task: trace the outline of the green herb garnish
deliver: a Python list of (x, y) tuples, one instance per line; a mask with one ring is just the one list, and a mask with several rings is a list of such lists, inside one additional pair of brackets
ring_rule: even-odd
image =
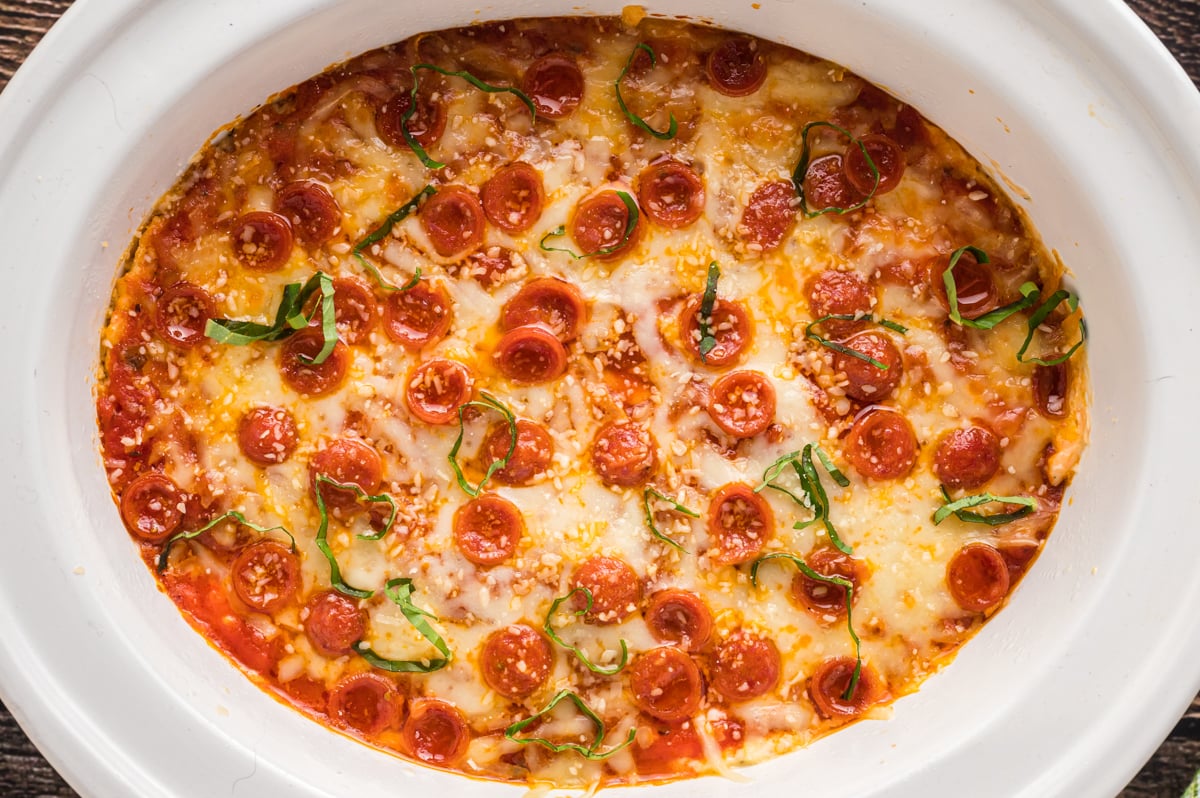
[(1066, 301), (1070, 313), (1076, 312), (1079, 304), (1078, 296), (1068, 291), (1061, 289), (1053, 294), (1041, 305), (1034, 312), (1029, 318), (1026, 338), (1017, 354), (1017, 361), (1024, 363), (1032, 363), (1044, 366), (1054, 366), (1065, 362), (1084, 344), (1087, 338), (1087, 328), (1084, 322), (1080, 321), (1080, 339), (1064, 355), (1048, 360), (1037, 357), (1025, 358), (1025, 353), (1032, 342), (1035, 332), (1045, 319), (1061, 302)]
[[(850, 484), (848, 479), (833, 463), (826, 453), (818, 446), (808, 443), (804, 448), (781, 457), (765, 470), (762, 482), (753, 490), (756, 494), (769, 487), (783, 493), (814, 514), (811, 520), (795, 522), (794, 529), (802, 529), (816, 522), (822, 523), (833, 545), (845, 554), (852, 554), (852, 548), (842, 541), (830, 517), (830, 502), (813, 459), (814, 451), (835, 483), (844, 488)], [(775, 482), (790, 465), (800, 481), (801, 497)]]
[[(934, 513), (933, 518), (935, 525), (942, 523), (951, 515), (966, 523), (974, 523), (997, 526), (1025, 517), (1037, 509), (1038, 505), (1034, 498), (1026, 496), (997, 496), (990, 493), (976, 494), (952, 501), (947, 489), (942, 485), (941, 490), (946, 502)], [(994, 502), (1019, 505), (1019, 509), (1008, 513), (985, 515), (966, 511), (967, 509)]]
[(361, 540), (379, 540), (389, 531), (396, 517), (397, 508), (393, 498), (386, 494), (369, 496), (358, 486), (352, 483), (340, 483), (323, 474), (318, 474), (315, 479), (315, 493), (318, 510), (321, 520), (315, 543), (330, 565), (330, 580), (333, 587), (341, 593), (355, 598), (364, 599), (373, 596), (374, 592), (353, 587), (344, 582), (336, 559), (327, 541), (329, 518), (321, 488), (325, 484), (335, 488), (354, 492), (357, 498), (369, 502), (387, 502), (391, 507), (391, 513), (382, 530), (373, 535), (357, 535)]
[(544, 622), (543, 629), (547, 636), (557, 644), (573, 653), (588, 669), (597, 674), (609, 676), (614, 675), (622, 670), (628, 662), (628, 653), (627, 642), (623, 639), (619, 639), (621, 654), (619, 662), (614, 666), (608, 668), (594, 664), (587, 655), (578, 648), (568, 644), (559, 637), (552, 624), (553, 617), (562, 604), (573, 598), (575, 594), (582, 593), (586, 599), (586, 606), (580, 610), (575, 610), (571, 613), (576, 617), (580, 617), (590, 612), (593, 606), (593, 596), (589, 588), (583, 587), (576, 587), (564, 596), (558, 598), (553, 602)]
[(333, 351), (337, 341), (336, 322), (334, 308), (334, 290), (332, 280), (328, 275), (318, 271), (304, 283), (290, 283), (285, 286), (273, 323), (268, 325), (254, 322), (217, 318), (207, 320), (204, 335), (216, 342), (231, 345), (244, 345), (261, 341), (279, 341), (308, 326), (316, 310), (310, 315), (306, 316), (303, 311), (304, 306), (318, 290), (321, 295), (321, 302), (323, 347), (312, 360), (302, 355), (302, 359), (312, 365), (321, 365)]
[(426, 619), (438, 620), (436, 616), (415, 605), (411, 599), (415, 589), (411, 578), (395, 578), (386, 582), (385, 591), (389, 599), (399, 607), (402, 613), (412, 626), (444, 656), (424, 661), (408, 660), (395, 660), (384, 658), (375, 653), (368, 644), (361, 640), (355, 643), (353, 647), (355, 651), (374, 667), (391, 672), (404, 673), (431, 673), (445, 667), (454, 659), (445, 641)]
[(893, 321), (881, 318), (876, 321), (871, 314), (860, 316), (852, 314), (827, 314), (808, 324), (805, 329), (805, 337), (812, 340), (822, 346), (832, 350), (864, 361), (881, 370), (888, 370), (889, 366), (863, 353), (857, 351), (844, 345), (827, 339), (812, 331), (815, 327), (829, 320), (856, 321), (872, 322), (901, 334), (907, 333), (907, 328)]
[(667, 130), (662, 132), (655, 130), (642, 118), (629, 110), (622, 96), (620, 85), (627, 74), (639, 50), (643, 50), (649, 55), (652, 68), (657, 62), (656, 55), (651, 47), (644, 43), (638, 43), (630, 55), (625, 66), (618, 77), (614, 85), (618, 105), (632, 124), (660, 140), (669, 140), (675, 137), (677, 130), (677, 121), (672, 113), (669, 117), (669, 125)]
[(671, 504), (674, 510), (693, 518), (700, 518), (699, 513), (691, 510), (651, 486), (647, 486), (643, 493), (643, 505), (646, 523), (654, 536), (682, 552), (689, 553), (680, 544), (660, 531), (655, 524), (650, 504), (651, 495)]
[[(505, 737), (515, 742), (523, 744), (535, 743), (544, 747), (553, 752), (574, 751), (589, 760), (597, 761), (605, 759), (629, 746), (636, 738), (637, 728), (631, 728), (624, 742), (604, 752), (598, 750), (606, 734), (605, 724), (579, 696), (570, 690), (562, 690), (552, 698), (548, 704), (529, 718), (514, 723), (505, 730)], [(596, 725), (596, 735), (592, 743), (587, 747), (574, 743), (556, 744), (544, 738), (537, 737), (523, 738), (515, 736), (520, 732), (554, 709), (564, 699), (570, 699), (577, 709)]]
[(403, 286), (395, 286), (388, 282), (377, 268), (363, 256), (363, 251), (377, 243), (391, 233), (392, 229), (417, 209), (424, 199), (436, 193), (436, 189), (431, 185), (426, 185), (420, 192), (393, 213), (353, 247), (352, 254), (367, 271), (375, 278), (381, 289), (388, 291), (406, 291), (416, 286), (421, 277), (421, 269), (417, 266), (412, 277)]
[(193, 531), (179, 533), (173, 536), (165, 543), (157, 562), (156, 572), (161, 573), (165, 570), (168, 561), (169, 553), (174, 543), (183, 540), (190, 540), (212, 529), (225, 520), (234, 519), (240, 526), (245, 526), (261, 534), (265, 534), (275, 531), (281, 531), (289, 537), (291, 552), (296, 553), (297, 549), (294, 536), (283, 526), (263, 527), (248, 521), (242, 513), (235, 511), (228, 511), (210, 521), (202, 527)]
[[(861, 141), (853, 136), (848, 130), (827, 121), (819, 121), (806, 124), (801, 131), (802, 148), (799, 162), (792, 176), (792, 181), (799, 197), (800, 207), (806, 218), (813, 218), (828, 213), (844, 214), (863, 208), (876, 193), (881, 179), (880, 171)], [(846, 137), (860, 149), (872, 173), (874, 181), (871, 191), (859, 202), (847, 208), (830, 207), (811, 212), (807, 205), (804, 188), (804, 181), (811, 159), (811, 152), (808, 136), (810, 130), (815, 127), (829, 127)]]
[(964, 246), (954, 251), (951, 256), (948, 265), (942, 276), (950, 311), (949, 316), (952, 321), (962, 326), (978, 329), (989, 330), (1016, 313), (1029, 307), (1038, 301), (1039, 293), (1035, 284), (1028, 282), (1022, 284), (1019, 289), (1024, 297), (1020, 300), (992, 311), (973, 320), (962, 317), (959, 306), (957, 285), (952, 271), (964, 253), (970, 252), (979, 264), (986, 264), (990, 262), (989, 256), (982, 249), (972, 246)]
[[(516, 448), (518, 437), (518, 430), (515, 415), (497, 399), (488, 393), (481, 392), (481, 400), (466, 402), (458, 407), (459, 432), (448, 456), (458, 483), (464, 492), (473, 497), (477, 497), (493, 474), (507, 466)], [(493, 410), (502, 414), (509, 428), (510, 434), (510, 446), (504, 457), (489, 464), (484, 476), (477, 486), (472, 486), (466, 478), (457, 459), (465, 434), (464, 410), (468, 407), (476, 407), (487, 410)]]
[(715, 347), (717, 343), (711, 327), (713, 313), (715, 308), (717, 288), (720, 272), (717, 262), (713, 261), (709, 264), (705, 289), (702, 299), (699, 314), (699, 329), (701, 336), (698, 348), (702, 361), (707, 363), (707, 356)]
[(546, 245), (547, 239), (564, 236), (566, 230), (565, 225), (561, 225), (544, 235), (538, 244), (541, 249), (548, 252), (561, 252), (567, 254), (576, 260), (595, 256), (602, 256), (610, 254), (619, 250), (628, 242), (639, 220), (639, 210), (631, 195), (624, 191), (617, 191), (616, 193), (627, 209), (627, 219), (622, 239), (615, 244), (587, 253), (579, 254), (567, 248), (550, 247)]

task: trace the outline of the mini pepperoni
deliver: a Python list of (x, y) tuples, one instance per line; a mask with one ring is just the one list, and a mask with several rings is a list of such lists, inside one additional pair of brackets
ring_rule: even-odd
[(502, 336), (493, 355), (500, 372), (510, 379), (524, 384), (538, 384), (548, 382), (562, 375), (567, 367), (567, 353), (559, 339), (551, 330), (539, 324), (519, 327), (509, 331)]
[(431, 286), (427, 281), (422, 280), (410, 290), (393, 292), (389, 295), (384, 312), (384, 331), (390, 339), (410, 349), (419, 349), (445, 336), (449, 330), (452, 317), (450, 297), (443, 288)]
[(1036, 405), (1040, 414), (1050, 419), (1060, 419), (1066, 416), (1069, 381), (1066, 363), (1050, 366), (1037, 365), (1034, 369), (1032, 380)]
[(703, 695), (703, 684), (699, 670), (688, 654), (674, 647), (659, 647), (638, 655), (629, 666), (629, 683), (634, 704), (645, 713), (666, 722), (679, 722), (690, 718), (698, 711)]
[(734, 37), (726, 40), (716, 47), (709, 55), (706, 62), (706, 74), (713, 88), (724, 95), (738, 97), (749, 95), (758, 90), (766, 79), (767, 65), (758, 40), (750, 37)]
[(946, 581), (952, 596), (959, 607), (968, 612), (984, 612), (998, 605), (1007, 595), (1010, 585), (1009, 571), (1003, 555), (991, 545), (977, 542), (964, 545), (952, 558), (947, 568)]
[[(340, 484), (356, 486), (366, 494), (371, 495), (378, 492), (382, 484), (383, 462), (375, 448), (364, 442), (353, 438), (341, 438), (333, 441), (314, 455), (309, 465), (310, 486), (315, 496), (318, 475), (324, 476)], [(339, 488), (324, 482), (321, 489), (321, 496), (327, 506), (338, 508), (347, 508), (356, 504), (357, 496), (350, 488)]]
[(778, 683), (781, 670), (781, 659), (777, 646), (771, 639), (739, 628), (718, 645), (712, 666), (711, 677), (713, 687), (729, 701), (744, 701), (764, 695), (773, 690)]
[(349, 363), (349, 356), (345, 344), (338, 340), (330, 356), (319, 365), (309, 362), (318, 356), (324, 345), (322, 330), (310, 327), (292, 334), (280, 349), (279, 369), (285, 383), (294, 390), (307, 396), (318, 396), (330, 393), (337, 389), (345, 378)]
[(857, 665), (857, 660), (849, 657), (833, 657), (820, 663), (810, 679), (808, 688), (809, 694), (819, 714), (826, 718), (851, 718), (860, 715), (872, 705), (881, 701), (886, 691), (879, 677), (871, 666), (863, 664), (855, 691), (848, 699), (845, 695)]
[(405, 393), (406, 406), (416, 418), (428, 424), (438, 425), (451, 424), (457, 421), (459, 407), (470, 400), (474, 382), (470, 369), (460, 362), (438, 358), (421, 363), (409, 376)]
[(488, 567), (496, 565), (510, 558), (514, 553), (525, 530), (525, 521), (520, 511), (512, 502), (493, 494), (489, 494), (473, 499), (462, 506), (455, 512), (453, 523), (453, 536), (456, 545), (463, 556), (477, 565)]
[(135, 537), (148, 542), (161, 542), (176, 532), (181, 525), (184, 517), (184, 494), (169, 477), (157, 472), (148, 472), (138, 477), (126, 487), (121, 496), (120, 507), (121, 515), (126, 527)]
[[(587, 588), (592, 596), (592, 607), (585, 617), (587, 623), (608, 624), (620, 622), (635, 612), (643, 597), (641, 580), (631, 566), (621, 559), (603, 556), (592, 556), (575, 569), (571, 582), (571, 588)], [(577, 594), (574, 599), (575, 606), (582, 611), (587, 605), (585, 595)]]
[(872, 408), (856, 418), (846, 438), (844, 449), (846, 457), (859, 473), (866, 477), (877, 479), (895, 479), (907, 475), (915, 464), (917, 455), (917, 440), (911, 425), (905, 417), (898, 412), (882, 408)]
[(191, 347), (206, 341), (205, 330), (208, 320), (215, 315), (213, 299), (205, 289), (187, 282), (179, 282), (166, 289), (156, 303), (155, 323), (160, 335), (170, 343), (182, 347)]
[(774, 387), (766, 376), (756, 371), (745, 370), (727, 373), (712, 385), (708, 408), (708, 412), (713, 421), (726, 433), (737, 438), (748, 438), (765, 431), (773, 420), (776, 408), (776, 396)]
[(360, 608), (355, 600), (333, 590), (316, 593), (309, 599), (301, 615), (306, 636), (315, 650), (324, 656), (334, 658), (349, 654), (354, 644), (363, 638), (366, 632), (367, 618), (365, 611)]
[(337, 725), (370, 736), (376, 735), (392, 727), (400, 716), (399, 704), (402, 698), (391, 681), (377, 673), (361, 672), (341, 679), (330, 693), (327, 706), (327, 715)]
[(232, 230), (231, 239), (235, 255), (246, 268), (264, 272), (278, 270), (290, 259), (293, 244), (293, 234), (291, 224), (284, 216), (268, 211), (253, 211), (243, 215)]
[(244, 549), (232, 564), (230, 574), (234, 589), (239, 598), (250, 607), (264, 613), (272, 613), (289, 603), (299, 588), (301, 579), (300, 565), (296, 555), (281, 544), (271, 541), (262, 541)]
[(940, 481), (948, 487), (972, 489), (980, 487), (989, 481), (999, 470), (1002, 451), (999, 438), (989, 429), (977, 425), (964, 429), (955, 429), (943, 436), (935, 451), (933, 469)]
[(542, 174), (526, 162), (514, 162), (498, 170), (481, 188), (482, 207), (488, 219), (497, 227), (506, 232), (514, 234), (525, 232), (533, 226), (541, 216), (545, 200)]
[(708, 643), (713, 631), (713, 620), (711, 610), (701, 597), (690, 591), (672, 588), (656, 592), (649, 599), (645, 614), (645, 621), (653, 637), (660, 642), (677, 644), (682, 650), (692, 653), (699, 651)]
[(560, 119), (569, 115), (579, 106), (584, 93), (585, 83), (583, 74), (574, 61), (562, 55), (550, 54), (537, 60), (526, 71), (522, 80), (522, 91), (533, 100), (538, 115), (551, 119)]
[[(999, 303), (997, 291), (990, 267), (979, 263), (970, 251), (965, 251), (955, 264), (952, 274), (955, 287), (957, 304), (960, 315), (964, 318), (974, 320), (997, 308)], [(944, 273), (947, 263), (936, 260), (930, 270), (930, 281), (933, 295), (945, 310), (949, 313), (950, 307), (944, 280)]]
[[(898, 144), (884, 134), (870, 134), (860, 139), (862, 147), (852, 143), (846, 149), (843, 166), (846, 178), (852, 187), (865, 197), (874, 192), (874, 196), (884, 194), (894, 189), (899, 183), (905, 170), (906, 163), (903, 152)], [(878, 185), (875, 184), (875, 175), (863, 154), (863, 147), (878, 172)]]
[(626, 237), (626, 229), (630, 220), (629, 210), (616, 190), (604, 190), (581, 201), (576, 207), (570, 222), (570, 235), (579, 248), (579, 254), (595, 256), (603, 260), (618, 258), (633, 247), (641, 229), (640, 218)]
[(377, 133), (391, 147), (407, 151), (411, 148), (404, 136), (404, 126), (421, 147), (429, 147), (440, 139), (446, 127), (447, 115), (443, 104), (433, 100), (423, 92), (418, 92), (416, 112), (405, 123), (404, 116), (412, 105), (411, 89), (399, 91), (376, 110), (375, 120)]
[(753, 325), (747, 312), (741, 303), (732, 300), (716, 299), (708, 327), (716, 343), (706, 355), (701, 356), (700, 343), (704, 337), (701, 328), (701, 309), (703, 302), (703, 296), (695, 296), (684, 305), (679, 321), (681, 342), (688, 354), (698, 362), (717, 368), (736, 364), (753, 339)]
[[(830, 622), (842, 619), (846, 616), (846, 589), (840, 585), (812, 578), (802, 572), (797, 572), (791, 583), (791, 596), (802, 606), (822, 622)], [(857, 603), (859, 586), (867, 575), (867, 567), (862, 561), (851, 557), (836, 549), (823, 547), (815, 550), (804, 561), (815, 572), (824, 576), (839, 577), (850, 582), (854, 590), (853, 601)]]
[(860, 333), (843, 342), (843, 346), (871, 358), (887, 367), (882, 369), (872, 363), (842, 352), (833, 352), (833, 367), (836, 373), (845, 374), (847, 381), (845, 391), (848, 396), (862, 402), (872, 403), (882, 401), (892, 394), (903, 376), (903, 362), (900, 352), (888, 335), (879, 332), (870, 331)]
[[(340, 340), (349, 345), (359, 345), (367, 342), (378, 317), (378, 306), (372, 289), (363, 280), (353, 277), (340, 277), (333, 280), (335, 325)], [(323, 320), (322, 304), (320, 295), (314, 295), (308, 309), (312, 326), (320, 327)]]
[(794, 225), (796, 217), (796, 193), (793, 184), (788, 181), (772, 181), (757, 187), (743, 212), (738, 230), (742, 233), (751, 249), (761, 252), (773, 250), (782, 243)]
[(268, 466), (285, 462), (294, 451), (298, 443), (298, 431), (291, 413), (283, 408), (263, 406), (251, 409), (243, 416), (239, 424), (238, 437), (240, 449), (249, 460), (257, 465)]
[(710, 542), (709, 556), (715, 565), (735, 565), (758, 557), (774, 529), (773, 513), (767, 501), (749, 485), (742, 483), (730, 483), (715, 491), (710, 502), (707, 518), (707, 525)]
[[(863, 315), (869, 313), (873, 308), (874, 293), (866, 279), (856, 272), (828, 269), (807, 282), (806, 289), (810, 312), (814, 320), (829, 315)], [(831, 319), (822, 323), (823, 330), (833, 337), (844, 337), (862, 329), (865, 322)]]
[(336, 200), (326, 186), (313, 180), (303, 180), (288, 184), (277, 195), (275, 201), (275, 211), (288, 219), (298, 238), (310, 247), (317, 247), (331, 239), (339, 227), (341, 220), (341, 210)]
[[(524, 419), (517, 419), (517, 443), (507, 464), (493, 474), (493, 478), (503, 484), (516, 486), (528, 484), (548, 469), (552, 461), (554, 450), (553, 440), (545, 428), (535, 422)], [(492, 426), (485, 437), (482, 449), (484, 456), (484, 470), (494, 462), (503, 460), (508, 453), (511, 445), (511, 431), (508, 423), (502, 422)]]
[(847, 209), (861, 201), (861, 196), (850, 184), (845, 176), (842, 155), (832, 154), (811, 161), (805, 174), (803, 183), (805, 202), (810, 211), (823, 210), (829, 208)]
[(551, 276), (532, 280), (504, 305), (501, 315), (501, 328), (507, 330), (533, 324), (541, 325), (553, 332), (559, 340), (565, 343), (574, 339), (586, 315), (586, 306), (578, 288), (566, 281)]
[(466, 254), (478, 248), (482, 244), (485, 222), (484, 210), (475, 194), (462, 185), (451, 185), (442, 188), (427, 200), (419, 215), (421, 225), (437, 253), (447, 258)]
[(682, 230), (698, 220), (704, 211), (705, 193), (703, 181), (693, 168), (681, 162), (671, 159), (663, 159), (650, 164), (643, 169), (638, 180), (638, 199), (641, 210), (653, 221), (662, 226)]
[(655, 440), (646, 428), (634, 422), (615, 422), (607, 425), (598, 432), (593, 442), (591, 453), (591, 461), (594, 469), (605, 484), (623, 487), (632, 487), (644, 484), (654, 471), (657, 461), (657, 449)]
[(554, 661), (554, 652), (549, 640), (540, 632), (525, 624), (512, 624), (491, 634), (485, 642), (480, 658), (480, 662), (484, 679), (491, 688), (505, 697), (518, 700), (528, 697), (541, 688), (549, 677)]
[(470, 732), (462, 713), (452, 705), (439, 699), (421, 698), (413, 701), (402, 734), (405, 745), (414, 757), (427, 764), (444, 765), (452, 764), (465, 755), (470, 742)]

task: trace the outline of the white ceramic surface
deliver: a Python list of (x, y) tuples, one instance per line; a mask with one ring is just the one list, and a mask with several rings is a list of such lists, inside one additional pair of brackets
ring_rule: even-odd
[[(916, 695), (897, 701), (891, 721), (862, 723), (803, 750), (745, 771), (751, 785), (711, 779), (638, 789), (659, 796), (751, 795), (894, 796), (1106, 795), (1116, 793), (1157, 745), (1200, 684), (1200, 541), (1193, 452), (1199, 451), (1196, 303), (1200, 298), (1200, 142), (1200, 97), (1160, 45), (1119, 0), (760, 0), (648, 0), (651, 12), (700, 16), (842, 62), (914, 104), (1032, 198), (1024, 203), (1047, 241), (1072, 268), (1092, 327), (1093, 439), (1050, 545), (1007, 609)], [(262, 693), (190, 629), (138, 559), (111, 502), (96, 452), (92, 392), (98, 333), (121, 251), (142, 217), (211, 132), (269, 95), (353, 54), (415, 33), (481, 19), (558, 13), (567, 6), (552, 0), (442, 0), (417, 7), (413, 0), (78, 0), (0, 97), (0, 220), (4, 235), (0, 409), (0, 484), (7, 516), (0, 570), (0, 694), (51, 761), (84, 796), (308, 796), (408, 794), (521, 795), (521, 788), (476, 783), (417, 767), (328, 732)], [(580, 0), (579, 11), (616, 12), (620, 0)]]

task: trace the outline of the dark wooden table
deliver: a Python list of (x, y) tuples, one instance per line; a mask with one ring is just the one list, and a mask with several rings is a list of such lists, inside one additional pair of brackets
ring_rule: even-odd
[[(1200, 699), (1199, 695), (1175, 727), (1171, 735), (1121, 794), (1121, 798), (1178, 798), (1200, 766)], [(73, 798), (77, 795), (39, 754), (4, 707), (0, 703), (0, 798)], [(39, 39), (73, 0), (0, 0), (0, 91)], [(1200, 0), (1126, 0), (1159, 36), (1183, 65), (1195, 83), (1200, 84)]]

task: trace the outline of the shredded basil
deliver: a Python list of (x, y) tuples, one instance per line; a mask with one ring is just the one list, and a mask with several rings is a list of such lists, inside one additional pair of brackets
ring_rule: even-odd
[[(878, 188), (881, 177), (879, 169), (861, 141), (844, 128), (826, 121), (819, 121), (806, 124), (801, 131), (802, 147), (800, 159), (792, 177), (792, 181), (799, 197), (800, 207), (806, 218), (813, 218), (828, 213), (845, 214), (862, 208), (872, 199)], [(811, 212), (807, 204), (804, 187), (804, 181), (811, 159), (811, 151), (808, 136), (810, 130), (815, 127), (827, 127), (833, 129), (849, 139), (855, 145), (859, 147), (872, 173), (874, 181), (871, 191), (859, 202), (847, 208), (830, 207)]]
[(320, 292), (321, 302), (323, 347), (313, 359), (301, 356), (304, 361), (312, 365), (321, 365), (333, 351), (337, 341), (337, 335), (334, 305), (334, 290), (332, 279), (322, 272), (318, 271), (304, 283), (290, 283), (285, 286), (273, 323), (268, 325), (254, 322), (218, 318), (208, 319), (205, 329), (205, 336), (218, 343), (233, 345), (244, 345), (261, 341), (279, 341), (308, 326), (313, 315), (306, 316), (302, 310), (314, 293)]
[(861, 676), (862, 665), (861, 642), (854, 629), (852, 618), (853, 593), (854, 589), (853, 583), (841, 576), (827, 576), (819, 573), (810, 567), (798, 556), (785, 552), (775, 552), (760, 557), (753, 562), (751, 569), (751, 582), (756, 588), (758, 571), (762, 564), (772, 559), (785, 559), (791, 562), (803, 573), (811, 579), (840, 586), (846, 590), (845, 602), (847, 617), (847, 627), (855, 648), (856, 666), (851, 679), (843, 696), (843, 700), (850, 700), (853, 695)]
[(844, 345), (827, 339), (812, 331), (815, 327), (829, 320), (858, 321), (872, 322), (901, 334), (907, 333), (907, 328), (893, 321), (881, 318), (876, 321), (871, 313), (861, 316), (851, 314), (827, 314), (808, 324), (805, 329), (805, 337), (829, 349), (864, 361), (881, 370), (889, 370), (888, 366), (863, 353), (857, 351)]
[(1029, 318), (1026, 338), (1017, 354), (1017, 361), (1024, 363), (1032, 363), (1044, 366), (1054, 366), (1065, 362), (1084, 344), (1087, 338), (1087, 324), (1080, 320), (1080, 339), (1064, 354), (1058, 357), (1047, 360), (1039, 357), (1025, 357), (1025, 353), (1032, 342), (1035, 332), (1053, 310), (1062, 302), (1066, 301), (1070, 314), (1076, 312), (1079, 304), (1078, 296), (1068, 291), (1061, 289), (1053, 294), (1041, 305), (1034, 312)]
[(374, 277), (380, 288), (386, 291), (406, 291), (416, 286), (421, 277), (421, 270), (417, 266), (412, 277), (401, 286), (395, 286), (388, 282), (377, 268), (363, 255), (363, 251), (377, 243), (390, 234), (395, 225), (402, 221), (418, 208), (424, 199), (436, 193), (436, 189), (431, 185), (427, 185), (406, 203), (391, 214), (365, 237), (355, 245), (351, 253), (367, 271)]
[(261, 534), (265, 534), (275, 531), (281, 531), (288, 536), (290, 543), (290, 548), (293, 553), (297, 552), (296, 542), (294, 537), (284, 526), (263, 527), (248, 521), (242, 513), (235, 511), (228, 511), (210, 521), (202, 527), (193, 531), (179, 533), (173, 536), (165, 543), (157, 562), (156, 572), (162, 573), (167, 566), (169, 554), (173, 544), (181, 540), (190, 540), (212, 529), (224, 521), (231, 519), (237, 521), (239, 525), (247, 527)]
[[(597, 761), (605, 759), (629, 746), (636, 738), (637, 728), (631, 728), (625, 741), (618, 745), (603, 752), (598, 750), (606, 734), (605, 724), (587, 704), (574, 692), (564, 689), (554, 696), (546, 706), (528, 718), (510, 725), (505, 731), (505, 737), (517, 743), (526, 744), (534, 743), (542, 746), (555, 753), (566, 751), (574, 751), (589, 760)], [(574, 743), (557, 744), (540, 737), (518, 737), (517, 734), (553, 710), (564, 699), (570, 699), (577, 709), (596, 725), (596, 735), (592, 743), (587, 747)]]
[(426, 619), (438, 620), (434, 615), (414, 604), (411, 599), (415, 589), (411, 578), (396, 578), (388, 581), (385, 586), (385, 592), (389, 599), (398, 606), (405, 617), (414, 628), (443, 655), (443, 657), (421, 661), (413, 660), (395, 660), (384, 658), (375, 653), (368, 644), (361, 640), (355, 643), (353, 647), (355, 651), (374, 667), (391, 672), (404, 673), (430, 673), (446, 667), (454, 659), (445, 641)]
[(669, 117), (669, 125), (666, 131), (658, 131), (653, 128), (642, 118), (629, 110), (622, 96), (620, 85), (630, 69), (639, 50), (644, 50), (649, 56), (653, 67), (657, 62), (656, 55), (651, 47), (644, 43), (638, 43), (630, 55), (626, 64), (614, 84), (617, 102), (619, 107), (632, 124), (660, 140), (669, 140), (674, 138), (677, 132), (677, 121), (672, 113)]
[[(481, 392), (482, 400), (466, 402), (458, 407), (459, 432), (448, 456), (458, 483), (464, 492), (473, 497), (477, 497), (488, 480), (498, 471), (507, 466), (516, 448), (518, 437), (518, 430), (515, 415), (504, 404), (489, 394)], [(501, 413), (504, 417), (510, 432), (510, 446), (504, 457), (489, 464), (484, 476), (477, 486), (472, 486), (466, 478), (457, 459), (465, 434), (464, 410), (468, 407), (476, 407)]]
[(548, 239), (562, 236), (566, 234), (565, 225), (561, 225), (544, 235), (538, 244), (541, 249), (548, 252), (560, 252), (568, 254), (571, 258), (576, 260), (595, 256), (602, 256), (610, 254), (619, 250), (628, 242), (639, 220), (639, 211), (636, 203), (628, 192), (617, 190), (617, 194), (627, 209), (627, 220), (621, 240), (615, 244), (589, 253), (579, 254), (568, 248), (549, 247), (546, 243)]
[(674, 510), (693, 518), (700, 518), (699, 513), (691, 510), (651, 486), (647, 486), (643, 493), (643, 505), (646, 522), (652, 534), (659, 539), (684, 553), (688, 553), (683, 546), (660, 531), (655, 524), (650, 504), (651, 495), (671, 504)]
[(619, 640), (621, 655), (619, 662), (614, 666), (608, 668), (594, 664), (587, 655), (578, 648), (568, 644), (559, 637), (552, 624), (553, 617), (561, 605), (573, 598), (578, 593), (582, 593), (586, 599), (586, 606), (581, 610), (575, 610), (572, 614), (577, 617), (583, 616), (593, 608), (593, 596), (589, 588), (583, 587), (576, 587), (564, 596), (558, 598), (553, 602), (544, 622), (543, 629), (547, 636), (557, 644), (573, 653), (588, 669), (597, 674), (609, 676), (614, 675), (622, 670), (628, 662), (628, 653), (627, 642), (623, 639)]
[(713, 261), (709, 264), (705, 289), (702, 299), (699, 314), (699, 328), (701, 336), (698, 348), (703, 362), (707, 363), (707, 356), (715, 347), (717, 343), (711, 327), (713, 313), (715, 308), (717, 288), (720, 272), (717, 262)]
[(949, 316), (952, 321), (961, 326), (985, 330), (989, 330), (1016, 313), (1029, 307), (1038, 301), (1038, 288), (1032, 283), (1028, 282), (1021, 284), (1020, 289), (1023, 299), (992, 311), (974, 320), (962, 317), (958, 302), (958, 292), (953, 270), (964, 253), (970, 252), (979, 264), (986, 264), (990, 262), (989, 256), (982, 249), (972, 246), (965, 246), (953, 251), (947, 267), (942, 276), (950, 311)]
[[(1025, 517), (1037, 509), (1038, 503), (1033, 497), (1023, 496), (997, 496), (990, 493), (985, 493), (968, 496), (952, 501), (947, 489), (942, 485), (941, 490), (946, 502), (932, 515), (935, 525), (942, 523), (952, 514), (961, 521), (968, 523), (974, 523), (997, 526)], [(1019, 505), (1019, 509), (1008, 513), (985, 515), (966, 511), (967, 509), (994, 502)]]
[[(365, 495), (357, 485), (340, 483), (323, 474), (318, 474), (315, 479), (315, 493), (317, 506), (321, 521), (315, 541), (318, 548), (326, 559), (330, 567), (330, 583), (337, 591), (354, 598), (365, 599), (374, 595), (374, 591), (356, 588), (344, 582), (342, 578), (340, 568), (327, 540), (329, 517), (321, 488), (325, 484), (340, 489), (353, 490), (361, 499)], [(395, 516), (395, 503), (388, 497), (387, 499), (392, 505), (393, 512), (388, 524), (378, 535), (368, 536), (362, 539), (379, 539), (390, 527), (391, 522)], [(369, 500), (384, 500), (380, 497), (365, 497)]]
[[(848, 487), (849, 481), (820, 447), (813, 444), (806, 444), (803, 449), (780, 457), (765, 470), (762, 482), (753, 490), (756, 494), (768, 488), (784, 493), (795, 502), (813, 513), (813, 519), (796, 522), (793, 527), (800, 530), (816, 522), (822, 523), (833, 545), (845, 554), (852, 554), (853, 549), (841, 539), (830, 517), (830, 502), (813, 459), (814, 451), (829, 474), (840, 487)], [(802, 496), (798, 496), (783, 486), (774, 483), (790, 465), (799, 479)]]

